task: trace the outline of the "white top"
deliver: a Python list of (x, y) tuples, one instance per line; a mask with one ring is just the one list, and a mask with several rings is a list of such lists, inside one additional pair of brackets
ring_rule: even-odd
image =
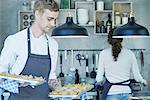
[[(7, 39), (5, 41), (4, 46), (1, 53), (0, 58), (0, 72), (8, 72), (17, 74), (17, 75), (21, 73), (26, 63), (28, 55), (28, 51), (27, 34), (27, 29), (25, 29), (13, 35), (7, 37)], [(32, 33), (30, 34), (31, 48), (31, 53), (35, 54), (46, 55), (48, 54), (47, 47), (47, 42), (45, 34), (41, 36), (38, 38), (34, 38)], [(56, 41), (52, 38), (47, 35), (49, 43), (49, 47), (51, 58), (51, 63), (52, 61), (51, 67), (51, 71), (49, 77), (49, 79), (56, 79), (56, 75), (55, 71), (57, 62), (58, 50), (58, 45)]]
[[(116, 83), (121, 82), (127, 80), (131, 79), (130, 78), (131, 72), (132, 72), (134, 77), (136, 81), (144, 83), (143, 82), (144, 80), (141, 75), (139, 71), (139, 70), (136, 58), (133, 52), (130, 50), (123, 48), (122, 49), (120, 53), (116, 62), (114, 62), (112, 54), (112, 50), (113, 49), (109, 48), (104, 50), (100, 53), (99, 60), (99, 62), (97, 75), (96, 80), (98, 82), (102, 82), (104, 77), (104, 73), (105, 71), (105, 75), (109, 82), (110, 81), (112, 83)], [(131, 93), (131, 89), (127, 86), (125, 86), (113, 85), (110, 89), (108, 93), (108, 95), (110, 94), (127, 93)]]

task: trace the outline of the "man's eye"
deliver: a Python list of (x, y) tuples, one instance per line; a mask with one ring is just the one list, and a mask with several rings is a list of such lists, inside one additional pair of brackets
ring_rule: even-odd
[(48, 19), (48, 21), (51, 21), (53, 19)]

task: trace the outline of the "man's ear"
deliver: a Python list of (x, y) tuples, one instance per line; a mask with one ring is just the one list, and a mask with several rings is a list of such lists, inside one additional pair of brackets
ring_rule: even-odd
[(35, 18), (38, 18), (39, 16), (39, 11), (37, 9), (35, 12)]

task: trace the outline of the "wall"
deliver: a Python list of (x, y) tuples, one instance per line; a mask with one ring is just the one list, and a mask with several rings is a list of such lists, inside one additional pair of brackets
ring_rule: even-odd
[(2, 45), (2, 0), (0, 0), (0, 49)]
[[(18, 30), (18, 16), (17, 18), (18, 11), (21, 7), (22, 3), (23, 2), (28, 0), (0, 0), (0, 31), (1, 29), (0, 34), (1, 34), (0, 39), (0, 49), (2, 48), (4, 40), (7, 36), (16, 33)], [(80, 39), (75, 38), (71, 39), (55, 39), (58, 41), (59, 45), (59, 49), (70, 49), (68, 50), (75, 49), (103, 49), (107, 47), (108, 47), (107, 41), (106, 40), (107, 36), (96, 36), (91, 29), (92, 28), (88, 28), (89, 36), (88, 38), (84, 38)], [(149, 17), (150, 19), (150, 13), (148, 13), (150, 8), (149, 3), (150, 5), (150, 0), (142, 0), (142, 3), (141, 0), (132, 0), (133, 2), (133, 7), (135, 15), (136, 15), (137, 23), (139, 23), (147, 28), (149, 28), (148, 29), (150, 33), (150, 22)], [(150, 69), (149, 66), (150, 66), (150, 62), (147, 60), (150, 58), (150, 54), (148, 53), (150, 50), (150, 40), (148, 39), (125, 39), (123, 45), (127, 47), (127, 48), (136, 49), (146, 49), (145, 56), (145, 60), (144, 75), (143, 75), (146, 79), (150, 80), (148, 78), (148, 76), (150, 76), (148, 73)], [(124, 0), (105, 0), (105, 7), (108, 9), (112, 9), (112, 2), (115, 1), (126, 1)], [(70, 59), (66, 60), (63, 61), (65, 61), (63, 65), (65, 68), (64, 72), (66, 73), (69, 69), (71, 65), (70, 64)], [(83, 66), (79, 66), (79, 63), (74, 58), (74, 66), (75, 66), (80, 69), (82, 69), (80, 73), (82, 74), (82, 71), (85, 69), (81, 67), (86, 66), (85, 65), (85, 62), (83, 62)], [(90, 60), (89, 65), (92, 66), (91, 57), (92, 52), (89, 53), (90, 57)], [(57, 73), (58, 75), (60, 71), (59, 67), (59, 64), (58, 65)], [(150, 91), (150, 84), (149, 86), (147, 89), (149, 89)], [(80, 52), (83, 53), (87, 53), (85, 52)], [(59, 63), (59, 59), (58, 58), (58, 63)], [(79, 52), (75, 52), (75, 54), (77, 53)], [(70, 55), (67, 56), (70, 57)], [(140, 62), (140, 60), (137, 61)], [(64, 55), (64, 52), (63, 53)]]

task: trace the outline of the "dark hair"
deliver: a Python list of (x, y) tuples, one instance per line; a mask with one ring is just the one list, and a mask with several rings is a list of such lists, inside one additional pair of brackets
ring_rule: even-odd
[(121, 53), (122, 46), (121, 42), (123, 41), (123, 38), (113, 38), (112, 36), (115, 29), (111, 29), (113, 30), (109, 31), (108, 38), (108, 40), (107, 40), (110, 45), (112, 45), (112, 55), (114, 59), (114, 61), (117, 61), (117, 59), (119, 55), (120, 51)]
[(49, 9), (50, 11), (54, 11), (55, 12), (59, 11), (59, 8), (57, 3), (53, 0), (36, 0), (35, 4), (34, 5), (34, 12), (37, 10), (41, 12), (45, 11), (43, 10), (45, 9)]

